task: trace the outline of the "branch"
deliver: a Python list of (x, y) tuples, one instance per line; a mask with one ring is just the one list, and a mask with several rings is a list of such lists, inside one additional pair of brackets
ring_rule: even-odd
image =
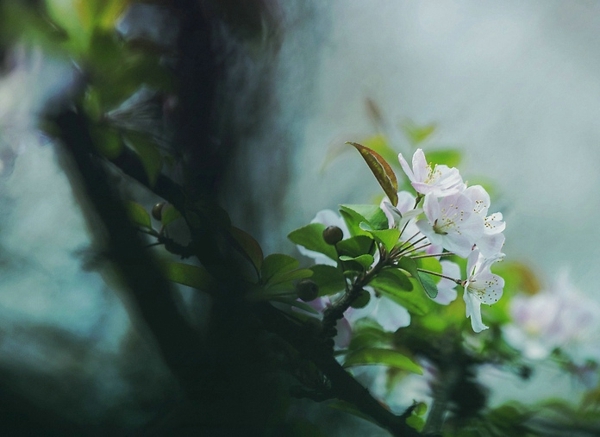
[[(334, 359), (330, 349), (323, 343), (314, 342), (314, 338), (307, 336), (300, 326), (268, 303), (259, 303), (248, 307), (249, 312), (253, 310), (265, 328), (282, 338), (312, 361), (331, 382), (331, 394), (338, 398), (354, 405), (362, 412), (371, 417), (384, 428), (388, 430), (395, 436), (402, 436), (415, 437), (420, 435), (416, 430), (406, 425), (404, 416), (396, 416), (384, 407)], [(185, 209), (185, 198), (181, 187), (161, 174), (155, 186), (149, 186), (144, 172), (136, 158), (125, 152), (122, 157), (111, 162), (132, 177), (173, 205), (183, 213)], [(344, 301), (345, 310), (352, 300)], [(363, 279), (367, 281), (373, 276), (368, 274)], [(360, 282), (361, 286), (367, 283)]]
[[(106, 239), (107, 249), (114, 266), (138, 307), (141, 315), (154, 337), (166, 363), (185, 389), (189, 389), (199, 365), (207, 359), (202, 347), (202, 343), (197, 333), (184, 319), (172, 298), (171, 285), (162, 275), (150, 253), (144, 249), (144, 245), (135, 229), (130, 223), (126, 210), (118, 194), (108, 180), (106, 172), (99, 162), (91, 158), (94, 149), (85, 118), (75, 112), (67, 111), (57, 116), (56, 121), (64, 147), (72, 159), (75, 169), (75, 174), (70, 174), (73, 186), (81, 187), (87, 200), (106, 231)], [(181, 202), (182, 194), (170, 183), (163, 179), (161, 183), (161, 192), (168, 194), (172, 202)]]

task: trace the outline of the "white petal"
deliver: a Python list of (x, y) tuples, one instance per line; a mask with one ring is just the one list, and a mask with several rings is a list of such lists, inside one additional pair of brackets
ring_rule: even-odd
[(409, 326), (411, 320), (410, 313), (403, 307), (397, 304), (391, 300), (385, 297), (381, 297), (377, 300), (379, 301), (377, 306), (371, 317), (379, 323), (386, 332), (394, 332), (400, 328), (403, 327)]
[(480, 307), (481, 301), (473, 296), (472, 294), (465, 289), (463, 296), (463, 298), (466, 304), (466, 316), (471, 319), (471, 325), (474, 332), (478, 333), (489, 328), (483, 324), (482, 320)]
[(423, 151), (419, 147), (415, 152), (412, 159), (412, 163), (414, 175), (414, 182), (421, 182), (425, 181), (429, 173), (429, 168)]
[(402, 154), (400, 153), (399, 152), (398, 158), (402, 168), (409, 179), (411, 181), (415, 181), (415, 176), (408, 163), (404, 158)]
[(467, 197), (473, 201), (474, 212), (484, 217), (486, 216), (491, 203), (489, 194), (487, 192), (481, 185), (475, 185), (467, 188), (464, 193)]

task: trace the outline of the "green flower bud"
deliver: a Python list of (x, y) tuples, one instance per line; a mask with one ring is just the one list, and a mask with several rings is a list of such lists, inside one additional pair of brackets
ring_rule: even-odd
[(163, 208), (166, 204), (166, 202), (159, 202), (153, 206), (151, 213), (153, 218), (158, 221), (161, 221), (162, 217), (162, 210)]
[(308, 302), (313, 300), (318, 297), (318, 285), (313, 281), (309, 279), (303, 279), (296, 284), (296, 291), (299, 298), (303, 301)]
[(343, 233), (342, 229), (336, 226), (328, 226), (323, 232), (323, 238), (326, 243), (330, 245), (334, 245), (343, 239)]

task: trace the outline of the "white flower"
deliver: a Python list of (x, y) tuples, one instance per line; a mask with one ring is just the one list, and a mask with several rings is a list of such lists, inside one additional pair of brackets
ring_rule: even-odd
[(416, 217), (423, 212), (421, 208), (415, 208), (416, 201), (416, 197), (407, 191), (398, 192), (398, 203), (395, 208), (389, 201), (387, 197), (382, 200), (380, 206), (387, 218), (389, 228), (395, 228), (402, 231), (400, 238), (401, 241), (414, 242), (419, 241), (419, 246), (425, 246), (429, 244), (424, 250), (429, 254), (439, 253), (444, 249), (439, 245), (432, 245), (428, 239), (422, 235), (416, 224)]
[(484, 221), (480, 215), (474, 212), (473, 202), (465, 195), (457, 193), (439, 199), (431, 194), (425, 196), (423, 207), (426, 218), (418, 221), (417, 226), (422, 233), (426, 236), (432, 244), (441, 246), (447, 250), (465, 258), (470, 254), (474, 243), (483, 235)]
[(394, 332), (400, 328), (405, 327), (410, 325), (411, 317), (409, 312), (403, 307), (391, 300), (383, 296), (376, 297), (370, 287), (364, 288), (371, 294), (371, 298), (369, 302), (364, 308), (358, 309), (350, 308), (346, 311), (345, 316), (351, 325), (361, 318), (367, 317), (372, 319), (381, 325), (385, 332)]
[(463, 194), (469, 198), (473, 203), (474, 212), (479, 215), (484, 219), (484, 223), (483, 234), (475, 243), (483, 255), (487, 257), (492, 257), (501, 252), (502, 247), (504, 243), (505, 238), (502, 233), (506, 226), (501, 213), (495, 213), (488, 216), (488, 211), (491, 203), (489, 194), (481, 185), (477, 185), (466, 188)]
[(515, 296), (511, 301), (511, 314), (513, 323), (504, 327), (504, 335), (509, 344), (518, 349), (529, 359), (545, 359), (555, 348), (560, 348), (572, 358), (577, 364), (582, 364), (589, 358), (600, 359), (600, 350), (596, 344), (600, 329), (598, 318), (600, 311), (600, 305), (583, 294), (573, 286), (568, 277), (568, 273), (563, 271), (553, 286), (532, 296)]
[[(438, 303), (443, 305), (447, 305), (452, 302), (457, 298), (457, 293), (456, 289), (457, 284), (456, 282), (446, 278), (442, 278), (437, 285), (438, 295), (433, 300)], [(444, 260), (440, 262), (442, 269), (442, 275), (453, 278), (460, 278), (460, 267), (454, 262)]]
[[(348, 237), (350, 233), (345, 222), (342, 217), (333, 211), (327, 209), (318, 212), (311, 222), (312, 223), (320, 223), (328, 227), (331, 226), (336, 226), (343, 230), (344, 237)], [(303, 246), (297, 245), (299, 252), (303, 255), (313, 259), (316, 264), (322, 264), (336, 266), (338, 263), (322, 253), (306, 249)]]
[(492, 258), (486, 258), (481, 255), (478, 250), (474, 250), (469, 256), (467, 262), (467, 280), (464, 281), (464, 291), (463, 298), (466, 304), (466, 316), (471, 319), (471, 323), (472, 327), (475, 332), (480, 332), (489, 328), (482, 321), (481, 312), (480, 307), (482, 303), (490, 305), (498, 301), (502, 296), (504, 284), (504, 279), (497, 275), (491, 273), (490, 268), (493, 263), (503, 258), (504, 253)]
[(446, 196), (460, 192), (465, 189), (465, 185), (459, 172), (456, 168), (450, 168), (445, 165), (436, 165), (432, 168), (427, 162), (422, 149), (417, 149), (414, 154), (412, 160), (412, 170), (400, 152), (398, 156), (401, 166), (411, 182), (412, 186), (417, 192), (425, 195), (431, 193), (438, 197)]

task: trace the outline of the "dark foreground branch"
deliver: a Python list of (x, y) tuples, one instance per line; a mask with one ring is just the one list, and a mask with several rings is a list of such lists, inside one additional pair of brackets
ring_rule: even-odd
[[(316, 364), (321, 371), (331, 382), (332, 392), (334, 396), (355, 406), (362, 412), (371, 417), (384, 428), (388, 430), (395, 436), (420, 436), (417, 431), (406, 425), (404, 417), (395, 415), (385, 408), (335, 360), (329, 349), (317, 343), (311, 338), (307, 338), (305, 331), (300, 329), (296, 324), (287, 318), (279, 311), (267, 303), (254, 306), (254, 310), (267, 330), (271, 331), (285, 340)], [(167, 201), (178, 207), (178, 198), (180, 191), (177, 185), (162, 175), (153, 190)], [(148, 187), (142, 167), (133, 159), (124, 158), (114, 162), (123, 171)], [(172, 193), (176, 197), (171, 197)]]

